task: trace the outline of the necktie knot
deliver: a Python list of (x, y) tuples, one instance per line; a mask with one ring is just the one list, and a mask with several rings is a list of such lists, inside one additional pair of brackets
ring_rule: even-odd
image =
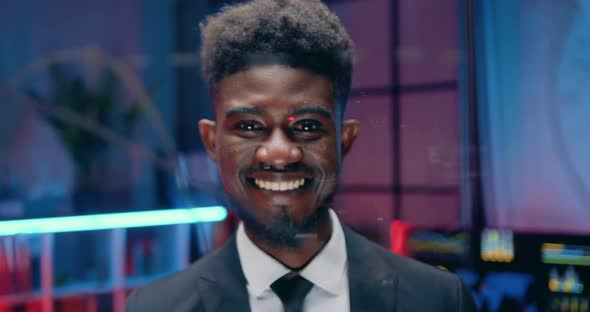
[(275, 292), (282, 302), (286, 312), (302, 312), (304, 299), (314, 285), (300, 275), (296, 275), (292, 277), (283, 276), (270, 285), (271, 289)]

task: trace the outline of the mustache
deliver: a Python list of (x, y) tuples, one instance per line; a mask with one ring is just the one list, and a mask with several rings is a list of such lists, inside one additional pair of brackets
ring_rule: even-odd
[(259, 172), (300, 172), (313, 173), (314, 171), (313, 169), (307, 166), (300, 162), (295, 163), (291, 163), (281, 167), (275, 166), (271, 164), (265, 163), (259, 163), (251, 168), (245, 170), (246, 173)]

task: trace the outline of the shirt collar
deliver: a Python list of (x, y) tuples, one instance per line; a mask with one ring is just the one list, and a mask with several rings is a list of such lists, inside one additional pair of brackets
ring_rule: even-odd
[[(343, 291), (345, 284), (343, 281), (346, 275), (347, 256), (344, 233), (341, 225), (335, 212), (330, 209), (330, 214), (332, 225), (332, 234), (328, 242), (320, 252), (315, 257), (299, 274), (315, 285), (331, 294), (336, 295)], [(257, 247), (249, 238), (245, 232), (243, 223), (241, 222), (238, 227), (237, 234), (237, 248), (242, 268), (250, 289), (256, 297), (261, 296), (270, 286), (273, 282), (290, 272), (289, 269)]]
[(244, 275), (248, 283), (249, 288), (253, 293), (257, 297), (261, 296), (265, 290), (270, 289), (270, 285), (275, 281), (291, 271), (256, 246), (245, 233), (243, 222), (240, 222), (237, 231), (237, 236), (236, 240), (238, 253)]
[(336, 295), (343, 291), (346, 284), (343, 281), (347, 273), (346, 269), (347, 259), (346, 247), (344, 233), (341, 225), (335, 212), (330, 210), (332, 225), (332, 234), (329, 241), (320, 252), (300, 273), (300, 275), (319, 287), (331, 294)]

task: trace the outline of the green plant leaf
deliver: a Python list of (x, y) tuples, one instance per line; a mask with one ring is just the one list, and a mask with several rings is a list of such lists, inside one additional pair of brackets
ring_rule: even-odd
[(112, 70), (108, 69), (102, 73), (100, 84), (97, 93), (95, 94), (96, 102), (97, 107), (102, 120), (114, 110), (115, 105), (115, 100), (117, 93), (117, 80)]

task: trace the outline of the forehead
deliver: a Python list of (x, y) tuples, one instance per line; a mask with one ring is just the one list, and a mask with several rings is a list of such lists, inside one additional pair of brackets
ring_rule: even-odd
[(329, 78), (305, 70), (279, 65), (266, 65), (262, 66), (255, 66), (243, 71), (227, 76), (221, 80), (214, 97), (215, 108), (218, 114), (236, 106), (245, 105), (263, 107), (277, 111), (288, 111), (297, 105), (310, 104), (323, 106), (333, 112), (335, 103), (332, 86)]

